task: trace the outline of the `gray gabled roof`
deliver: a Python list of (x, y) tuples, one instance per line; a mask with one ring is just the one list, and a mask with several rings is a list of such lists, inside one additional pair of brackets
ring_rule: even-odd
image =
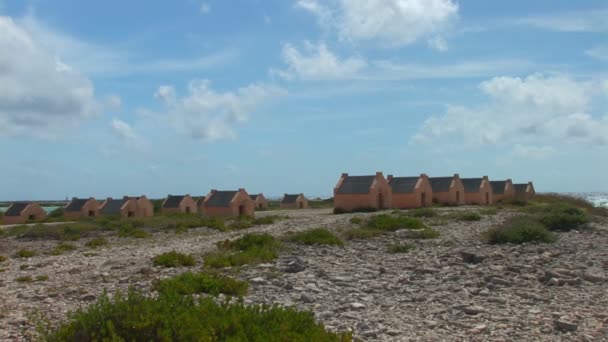
[(524, 184), (513, 184), (514, 190), (517, 193), (525, 193), (527, 189), (528, 185), (527, 183), (522, 183)]
[(365, 194), (369, 193), (371, 187), (376, 176), (346, 176), (343, 181), (340, 187), (337, 191), (338, 194)]
[(169, 195), (165, 201), (164, 202), (162, 207), (167, 209), (178, 208), (180, 204), (183, 200), (185, 197), (185, 195)]
[(231, 201), (236, 195), (239, 191), (217, 191), (211, 194), (209, 200), (205, 203), (205, 207), (228, 207)]
[(258, 197), (260, 195), (254, 194), (256, 195), (249, 195), (251, 199), (255, 201)]
[(82, 199), (74, 198), (65, 208), (64, 210), (68, 212), (78, 212), (82, 210), (82, 209), (89, 200), (90, 199)]
[(198, 206), (200, 206), (204, 201), (206, 197), (204, 196), (202, 196), (196, 200), (197, 207)]
[(127, 199), (121, 198), (123, 199), (110, 199), (105, 201), (105, 205), (100, 209), (100, 214), (105, 215), (113, 215), (120, 214), (120, 210), (124, 204), (129, 200)]
[(461, 180), (464, 186), (464, 189), (465, 193), (476, 193), (480, 191), (481, 186), (483, 179), (484, 178), (461, 178)]
[(392, 177), (388, 182), (392, 189), (392, 193), (412, 193), (420, 177)]
[(433, 193), (434, 192), (449, 192), (450, 186), (454, 178), (455, 177), (452, 176), (448, 177), (433, 177), (429, 178), (429, 181), (431, 185)]
[(299, 194), (285, 194), (281, 202), (283, 204), (287, 204), (296, 203), (297, 199), (299, 196)]
[(30, 203), (31, 202), (15, 202), (9, 206), (7, 210), (4, 214), (4, 216), (20, 216), (22, 212)]
[(507, 182), (508, 181), (490, 181), (491, 186), (494, 194), (504, 194), (505, 189)]

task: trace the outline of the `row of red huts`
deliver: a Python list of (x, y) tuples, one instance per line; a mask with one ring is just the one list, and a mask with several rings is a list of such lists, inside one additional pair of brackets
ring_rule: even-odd
[(388, 209), (405, 209), (425, 207), (433, 204), (450, 205), (489, 205), (501, 202), (513, 201), (526, 202), (536, 194), (532, 182), (515, 184), (509, 179), (492, 181), (486, 176), (479, 178), (460, 178), (459, 173), (449, 177), (429, 177), (425, 174), (412, 177), (396, 177), (389, 175), (385, 178), (381, 172), (377, 172), (375, 175), (353, 176), (343, 173), (334, 189), (334, 210), (345, 212), (371, 209), (375, 210)]
[[(168, 195), (161, 205), (161, 213), (166, 214), (172, 213), (199, 214), (206, 216), (235, 216), (244, 215), (253, 216), (255, 210), (268, 210), (268, 201), (263, 194), (249, 195), (243, 188), (233, 191), (223, 191), (213, 190), (206, 196), (196, 199), (188, 195)], [(66, 219), (73, 220), (83, 218), (91, 218), (101, 216), (118, 216), (124, 218), (138, 218), (154, 216), (154, 204), (144, 195), (137, 197), (125, 196), (120, 199), (108, 198), (100, 202), (94, 198), (73, 198), (63, 209), (63, 214)], [(37, 202), (16, 202), (11, 204), (3, 215), (3, 224), (21, 224), (45, 219), (47, 215), (44, 209)], [(289, 209), (301, 209), (308, 208), (308, 199), (301, 194), (285, 194), (280, 203), (280, 208)]]

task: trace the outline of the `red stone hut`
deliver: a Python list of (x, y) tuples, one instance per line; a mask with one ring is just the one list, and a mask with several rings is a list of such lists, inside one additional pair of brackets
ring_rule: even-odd
[(493, 196), (492, 187), (487, 175), (480, 178), (462, 178), (461, 180), (464, 186), (465, 204), (472, 205), (489, 205), (493, 204)]
[(251, 199), (254, 201), (256, 210), (267, 210), (268, 208), (268, 202), (264, 195), (261, 192), (260, 194), (254, 195), (250, 195)]
[(308, 199), (301, 193), (299, 194), (285, 194), (280, 203), (280, 208), (285, 209), (303, 209), (308, 208)]
[(512, 199), (514, 196), (514, 191), (513, 184), (511, 178), (503, 181), (490, 181), (492, 187), (493, 197), (494, 203), (498, 203), (503, 201)]
[(197, 204), (192, 197), (188, 194), (184, 195), (168, 195), (161, 205), (161, 213), (165, 214), (174, 213), (184, 213), (188, 214), (197, 212)]
[(535, 190), (533, 185), (532, 182), (527, 182), (529, 183), (513, 184), (514, 192), (514, 198), (515, 200), (520, 202), (524, 202), (524, 203), (531, 199), (535, 194)]
[(202, 213), (204, 216), (217, 217), (223, 217), (254, 216), (255, 203), (244, 189), (242, 188), (237, 191), (223, 191), (213, 190), (208, 194), (203, 202), (202, 209)]
[(374, 210), (389, 209), (392, 205), (392, 189), (381, 172), (376, 172), (376, 175), (362, 176), (350, 176), (346, 173), (342, 174), (334, 189), (334, 210), (347, 212), (352, 211), (374, 209)]
[(421, 174), (420, 176), (414, 177), (393, 177), (393, 175), (387, 175), (387, 181), (392, 190), (392, 208), (399, 209), (418, 208), (432, 205), (432, 189), (427, 174)]
[(465, 204), (464, 193), (464, 186), (458, 174), (454, 174), (452, 177), (430, 177), (429, 179), (432, 189), (433, 202), (445, 205), (461, 205)]
[(122, 218), (140, 218), (153, 216), (154, 212), (154, 208), (152, 202), (145, 197), (147, 196), (133, 197), (124, 196), (122, 199), (115, 199), (109, 198), (104, 201), (100, 207), (99, 214), (105, 216), (119, 216)]
[(15, 202), (8, 207), (6, 212), (4, 212), (3, 217), (3, 223), (8, 225), (13, 224), (22, 224), (26, 223), (30, 221), (36, 221), (45, 219), (47, 216), (46, 212), (42, 209), (38, 203), (32, 202)]
[(100, 203), (96, 199), (92, 197), (87, 199), (80, 199), (75, 197), (64, 207), (64, 217), (67, 219), (73, 220), (81, 218), (91, 218), (99, 216), (99, 211)]

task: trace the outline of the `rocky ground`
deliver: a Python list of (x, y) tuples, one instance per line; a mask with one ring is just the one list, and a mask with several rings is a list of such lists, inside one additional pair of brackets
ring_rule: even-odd
[[(490, 226), (500, 222), (513, 213), (502, 211), (477, 222), (462, 222), (447, 220), (434, 227), (442, 236), (435, 240), (411, 241), (401, 231), (370, 240), (349, 241), (342, 247), (305, 246), (288, 244), (276, 262), (233, 270), (239, 277), (252, 283), (245, 301), (253, 303), (274, 303), (312, 310), (316, 318), (334, 330), (352, 330), (356, 336), (367, 341), (447, 340), (460, 341), (490, 340), (501, 341), (608, 341), (608, 225), (594, 222), (593, 229), (559, 234), (559, 240), (555, 244), (490, 246), (480, 242), (479, 234)], [(312, 228), (325, 227), (339, 231), (353, 228), (349, 221), (353, 215), (332, 215), (329, 210), (280, 211), (291, 218), (270, 225), (260, 226), (241, 231), (223, 233), (208, 229), (194, 229), (182, 234), (158, 233), (147, 239), (110, 237), (108, 247), (91, 249), (84, 246), (86, 239), (74, 243), (79, 249), (59, 256), (45, 255), (58, 243), (51, 241), (18, 241), (11, 238), (0, 239), (0, 255), (11, 256), (22, 247), (37, 251), (37, 256), (27, 259), (10, 258), (0, 264), (0, 340), (31, 340), (35, 330), (31, 317), (33, 312), (40, 312), (52, 319), (63, 317), (67, 311), (89, 304), (105, 290), (111, 292), (131, 286), (147, 290), (154, 279), (170, 276), (186, 270), (153, 267), (151, 259), (156, 255), (173, 250), (197, 255), (200, 262), (204, 253), (215, 250), (215, 242), (253, 232), (267, 232), (277, 236)], [(387, 245), (396, 242), (414, 243), (415, 248), (407, 253), (393, 254), (387, 252)], [(49, 276), (48, 280), (22, 283), (14, 279), (25, 276)]]

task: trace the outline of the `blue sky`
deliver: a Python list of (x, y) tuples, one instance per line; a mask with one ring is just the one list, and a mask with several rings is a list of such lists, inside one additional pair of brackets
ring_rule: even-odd
[(74, 0), (38, 1), (0, 0), (0, 152), (3, 161), (0, 179), (0, 200), (53, 199), (76, 196), (100, 197), (145, 194), (152, 197), (183, 193), (202, 195), (212, 189), (246, 188), (250, 192), (274, 196), (301, 191), (310, 196), (330, 196), (340, 173), (371, 174), (376, 171), (403, 176), (423, 173), (438, 177), (459, 172), (463, 178), (489, 175), (491, 179), (511, 178), (516, 182), (534, 181), (538, 191), (608, 191), (608, 20), (608, 4), (604, 1), (539, 0), (535, 1), (435, 0), (356, 0), (112, 1), (94, 2)]

